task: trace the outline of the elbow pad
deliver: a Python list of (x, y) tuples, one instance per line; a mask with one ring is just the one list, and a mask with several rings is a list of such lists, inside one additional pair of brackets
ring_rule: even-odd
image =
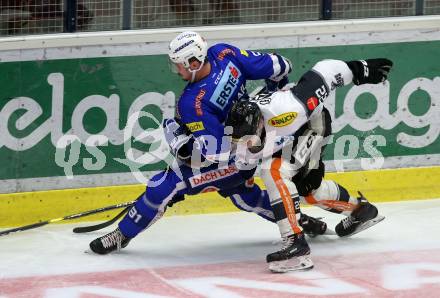
[(274, 54), (270, 54), (271, 60), (272, 58), (273, 68), (273, 74), (269, 79), (276, 82), (279, 82), (285, 78), (292, 70), (292, 63), (286, 58), (282, 56), (275, 53)]

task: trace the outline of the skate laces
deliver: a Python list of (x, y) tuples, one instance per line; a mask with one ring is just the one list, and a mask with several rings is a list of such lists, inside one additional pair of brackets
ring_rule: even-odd
[(356, 220), (353, 216), (349, 216), (345, 218), (342, 221), (343, 228), (346, 229), (348, 228), (356, 222)]
[(103, 236), (101, 239), (102, 244), (104, 248), (108, 248), (111, 247), (116, 246), (118, 251), (122, 249), (121, 248), (122, 242), (125, 238), (119, 230), (119, 229), (116, 230), (108, 234)]
[(282, 243), (281, 250), (283, 250), (283, 251), (288, 249), (293, 243), (295, 239), (291, 236), (292, 237), (283, 237), (282, 239)]
[(282, 237), (282, 244), (281, 251), (287, 251), (291, 246), (294, 242), (295, 241), (295, 237), (293, 236)]

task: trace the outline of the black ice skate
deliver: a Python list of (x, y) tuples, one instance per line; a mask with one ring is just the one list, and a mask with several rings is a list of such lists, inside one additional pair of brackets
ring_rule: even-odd
[(358, 199), (359, 200), (359, 204), (358, 208), (353, 211), (351, 215), (341, 221), (335, 228), (337, 235), (341, 237), (347, 237), (360, 232), (378, 223), (384, 219), (384, 216), (379, 215), (376, 207), (368, 202), (366, 198), (361, 194), (363, 193), (358, 192), (360, 196)]
[(269, 269), (273, 272), (278, 273), (282, 273), (290, 271), (304, 270), (313, 268), (313, 263), (310, 258), (310, 249), (306, 241), (303, 233), (294, 235), (287, 237), (283, 239), (283, 245), (282, 249), (276, 252), (267, 255), (266, 260), (269, 265)]
[(303, 213), (301, 213), (299, 224), (302, 228), (304, 233), (310, 237), (315, 237), (318, 235), (323, 235), (327, 230), (327, 224), (324, 222), (319, 219), (321, 218), (315, 218), (307, 215)]
[(120, 231), (118, 227), (116, 230), (92, 241), (89, 246), (92, 251), (98, 254), (107, 254), (114, 251), (118, 251), (122, 248), (126, 247), (131, 239), (132, 238), (126, 238)]

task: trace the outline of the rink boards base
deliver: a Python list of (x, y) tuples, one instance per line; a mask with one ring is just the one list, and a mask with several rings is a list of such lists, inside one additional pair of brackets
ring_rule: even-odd
[[(45, 191), (4, 194), (0, 195), (0, 227), (12, 227), (60, 217), (89, 210), (136, 199), (145, 189), (145, 185), (126, 185), (124, 186), (115, 186)], [(418, 168), (390, 169), (369, 171), (358, 171), (339, 173), (327, 173), (325, 179), (334, 180), (347, 188), (352, 195), (356, 195), (359, 189), (371, 202), (384, 202), (436, 198), (440, 197), (440, 167), (422, 167)], [(227, 199), (221, 197), (215, 191), (187, 197), (185, 201), (177, 204), (167, 210), (166, 215), (181, 215), (230, 212), (237, 211), (236, 207)], [(104, 220), (113, 217), (119, 210), (108, 212), (81, 218), (76, 221), (83, 221)], [(260, 178), (255, 179), (260, 186), (265, 187)]]

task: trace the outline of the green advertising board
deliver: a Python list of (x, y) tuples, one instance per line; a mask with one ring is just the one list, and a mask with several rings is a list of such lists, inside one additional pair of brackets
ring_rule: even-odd
[[(164, 116), (173, 115), (175, 101), (185, 84), (175, 75), (170, 72), (166, 55), (149, 55), (143, 56), (108, 57), (10, 62), (0, 63), (0, 157), (1, 161), (0, 180), (83, 175), (130, 173), (134, 168), (143, 171), (151, 171), (166, 167), (165, 151), (153, 136)], [(321, 59), (335, 59), (348, 60), (387, 57), (395, 63), (387, 84), (376, 86), (347, 86), (337, 90), (335, 98), (330, 98), (328, 104), (334, 120), (334, 136), (325, 153), (325, 161), (382, 157), (393, 161), (395, 166), (407, 167), (406, 161), (412, 158), (427, 159), (440, 154), (440, 62), (439, 56), (440, 41), (297, 48), (271, 49), (287, 57), (294, 63), (294, 71), (290, 78), (294, 81)], [(135, 165), (133, 155), (161, 151), (150, 158), (143, 155), (142, 163)], [(259, 83), (249, 83), (250, 89)], [(135, 119), (130, 122), (130, 115), (136, 115)], [(56, 150), (57, 144), (65, 150)], [(144, 130), (148, 133), (140, 137)]]

